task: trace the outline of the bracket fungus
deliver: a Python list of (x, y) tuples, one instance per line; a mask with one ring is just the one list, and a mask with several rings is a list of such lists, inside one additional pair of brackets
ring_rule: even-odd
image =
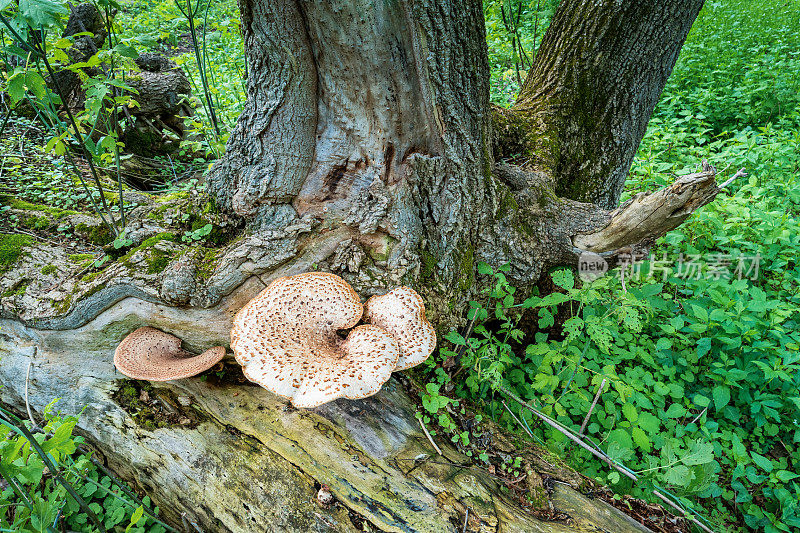
[[(374, 324), (357, 325), (363, 315), (363, 307), (358, 296), (348, 283), (334, 273), (310, 272), (276, 279), (237, 313), (231, 332), (231, 347), (247, 378), (274, 393), (290, 400), (295, 407), (311, 408), (339, 398), (360, 399), (377, 393), (395, 370), (402, 355), (400, 341), (386, 329)], [(351, 329), (345, 339), (336, 332)]]
[(131, 378), (152, 381), (166, 381), (191, 377), (211, 368), (225, 356), (225, 348), (221, 346), (213, 347), (197, 356), (181, 349), (181, 339), (172, 335), (151, 327), (141, 327), (127, 335), (115, 350), (114, 364), (121, 373)]
[(424, 362), (436, 347), (436, 337), (435, 330), (425, 316), (424, 300), (412, 289), (404, 286), (395, 289), (383, 295), (370, 297), (365, 304), (364, 321), (378, 326), (386, 330), (398, 340), (402, 353), (394, 370), (404, 370)]

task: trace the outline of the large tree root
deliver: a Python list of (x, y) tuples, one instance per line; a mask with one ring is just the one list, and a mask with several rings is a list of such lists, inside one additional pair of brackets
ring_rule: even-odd
[[(394, 379), (377, 395), (362, 401), (340, 400), (313, 410), (297, 410), (262, 388), (197, 378), (155, 385), (147, 395), (178, 416), (147, 422), (125, 398), (137, 398), (139, 385), (115, 373), (111, 358), (117, 342), (132, 329), (145, 324), (163, 329), (184, 338), (188, 347), (198, 350), (227, 340), (232, 315), (262, 285), (252, 280), (211, 309), (177, 308), (128, 297), (104, 311), (83, 326), (72, 330), (37, 330), (12, 319), (0, 320), (0, 400), (20, 412), (26, 410), (26, 390), (35, 418), (56, 395), (61, 398), (56, 407), (66, 413), (81, 415), (78, 429), (117, 474), (149, 493), (168, 521), (181, 528), (182, 516), (205, 531), (358, 531), (364, 521), (380, 531), (461, 531), (466, 519), (467, 531), (642, 531), (646, 529), (604, 503), (584, 496), (566, 484), (556, 483), (550, 502), (569, 517), (566, 521), (546, 522), (533, 518), (508, 497), (493, 478), (480, 469), (457, 466), (470, 462), (442, 439), (436, 439), (444, 455), (438, 457), (416, 421), (414, 404)], [(324, 483), (337, 499), (333, 506), (323, 507), (316, 502), (316, 492)], [(25, 380), (29, 364), (33, 364), (29, 384)]]

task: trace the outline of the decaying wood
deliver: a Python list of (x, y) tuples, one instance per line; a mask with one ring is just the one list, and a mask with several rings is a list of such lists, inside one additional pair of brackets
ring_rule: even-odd
[[(164, 166), (149, 174), (146, 169), (152, 165), (147, 160), (141, 159), (175, 152), (186, 137), (184, 120), (195, 114), (189, 102), (191, 87), (189, 80), (184, 71), (173, 61), (159, 54), (149, 52), (140, 55), (134, 62), (140, 71), (129, 73), (126, 83), (136, 92), (132, 95), (137, 105), (123, 111), (129, 119), (122, 137), (127, 152), (140, 156), (138, 160), (125, 162), (126, 170), (133, 184), (146, 190), (151, 175), (163, 176)], [(138, 173), (144, 175), (138, 179), (134, 176)]]
[(711, 201), (719, 191), (715, 178), (714, 170), (683, 176), (670, 185), (652, 194), (639, 193), (612, 213), (610, 223), (601, 230), (589, 234), (576, 236), (572, 241), (578, 249), (594, 252), (605, 252), (636, 244), (646, 240), (652, 241), (681, 224), (695, 209)]
[(669, 186), (653, 193), (639, 193), (611, 213), (609, 223), (600, 230), (574, 237), (573, 242), (577, 249), (598, 253), (613, 251), (626, 247), (640, 247), (654, 243), (655, 239), (677, 227), (696, 210), (714, 199), (722, 189), (716, 182), (716, 170), (704, 162), (704, 171), (682, 176)]
[[(180, 528), (182, 514), (205, 531), (358, 531), (363, 520), (379, 531), (456, 532), (469, 514), (468, 531), (564, 532), (569, 531), (642, 531), (646, 530), (603, 502), (582, 495), (566, 485), (556, 484), (551, 504), (571, 518), (565, 522), (542, 522), (519, 508), (486, 471), (468, 466), (471, 462), (452, 448), (446, 440), (436, 437), (443, 456), (438, 456), (415, 420), (415, 406), (394, 379), (377, 395), (361, 401), (340, 400), (312, 410), (297, 410), (260, 387), (195, 378), (155, 385), (142, 397), (139, 384), (115, 373), (112, 360), (115, 346), (130, 330), (145, 324), (164, 329), (184, 339), (188, 348), (195, 350), (226, 342), (233, 313), (263, 286), (254, 278), (212, 309), (184, 309), (128, 297), (79, 328), (70, 331), (36, 330), (13, 320), (0, 320), (0, 401), (24, 411), (26, 367), (33, 362), (28, 393), (30, 406), (38, 412), (57, 395), (61, 399), (55, 407), (68, 414), (81, 414), (78, 428), (117, 474), (149, 493), (168, 521)], [(143, 420), (134, 403), (123, 400), (146, 397), (176, 416), (165, 415), (166, 423)], [(324, 483), (337, 501), (324, 509), (316, 503), (316, 492)]]

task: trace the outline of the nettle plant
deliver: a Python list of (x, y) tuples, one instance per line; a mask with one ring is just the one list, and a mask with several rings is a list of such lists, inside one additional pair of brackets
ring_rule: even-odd
[[(0, 59), (3, 63), (3, 90), (8, 94), (8, 112), (3, 125), (13, 112), (35, 117), (46, 136), (45, 151), (66, 157), (75, 173), (76, 182), (70, 183), (71, 188), (79, 189), (85, 202), (91, 206), (115, 234), (120, 234), (125, 223), (120, 166), (121, 134), (126, 124), (124, 108), (137, 105), (134, 99), (136, 91), (125, 83), (124, 72), (132, 67), (132, 59), (139, 56), (129, 40), (119, 40), (111, 13), (120, 6), (113, 0), (98, 0), (96, 5), (105, 25), (106, 40), (98, 46), (90, 39), (95, 36), (88, 31), (61, 37), (69, 11), (67, 2), (52, 0), (0, 2)], [(115, 166), (119, 198), (116, 206), (110, 205), (102, 179), (102, 169)], [(73, 109), (65, 82), (70, 72), (78, 77), (84, 105), (79, 109)], [(89, 168), (91, 181), (85, 180), (74, 158), (73, 151), (82, 156)], [(93, 53), (84, 60), (76, 61), (70, 55), (77, 45), (83, 50), (93, 47)]]
[[(447, 410), (463, 400), (482, 407), (495, 421), (527, 432), (573, 462), (582, 472), (625, 493), (647, 498), (654, 488), (689, 509), (702, 505), (720, 525), (734, 523), (737, 505), (747, 526), (772, 531), (787, 531), (800, 526), (800, 476), (793, 467), (800, 458), (791, 443), (800, 441), (797, 425), (800, 411), (800, 334), (796, 333), (797, 303), (785, 301), (749, 279), (678, 278), (669, 270), (660, 284), (648, 277), (652, 265), (643, 263), (641, 280), (629, 279), (624, 288), (616, 275), (578, 284), (568, 269), (550, 273), (558, 292), (520, 300), (503, 273), (482, 265), (479, 272), (495, 279), (483, 302), (472, 302), (469, 318), (474, 327), (445, 336), (448, 343), (428, 365), (434, 373), (422, 402), (430, 418), (452, 434), (454, 441), (464, 440)], [(513, 393), (573, 431), (606, 456), (639, 478), (636, 485), (524, 410), (512, 414), (503, 389)], [(527, 343), (519, 324), (523, 310), (533, 314), (536, 331)], [(766, 267), (766, 276), (771, 276), (774, 265)]]

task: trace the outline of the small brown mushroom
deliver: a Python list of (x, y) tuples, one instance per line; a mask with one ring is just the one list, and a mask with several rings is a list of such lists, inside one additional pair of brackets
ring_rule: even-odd
[(220, 346), (209, 349), (199, 355), (194, 355), (181, 348), (181, 339), (152, 327), (141, 327), (124, 338), (115, 351), (114, 364), (121, 373), (131, 378), (152, 381), (166, 381), (191, 377), (211, 368), (225, 356), (225, 348)]
[(425, 308), (423, 299), (413, 289), (404, 286), (394, 289), (386, 294), (369, 298), (365, 305), (364, 320), (368, 323), (378, 326), (388, 331), (398, 340), (402, 353), (395, 370), (402, 370), (410, 368), (424, 362), (435, 349), (437, 340), (434, 328), (425, 316)]
[(344, 340), (336, 331), (352, 328), (360, 321), (363, 310), (359, 297), (348, 283), (338, 276), (329, 273), (311, 272), (277, 279), (236, 314), (231, 332), (231, 347), (247, 378), (274, 393), (289, 399), (295, 407), (314, 407), (338, 398), (359, 399), (375, 394), (389, 378), (400, 356), (400, 348), (393, 336), (375, 325), (363, 325), (353, 328)]

